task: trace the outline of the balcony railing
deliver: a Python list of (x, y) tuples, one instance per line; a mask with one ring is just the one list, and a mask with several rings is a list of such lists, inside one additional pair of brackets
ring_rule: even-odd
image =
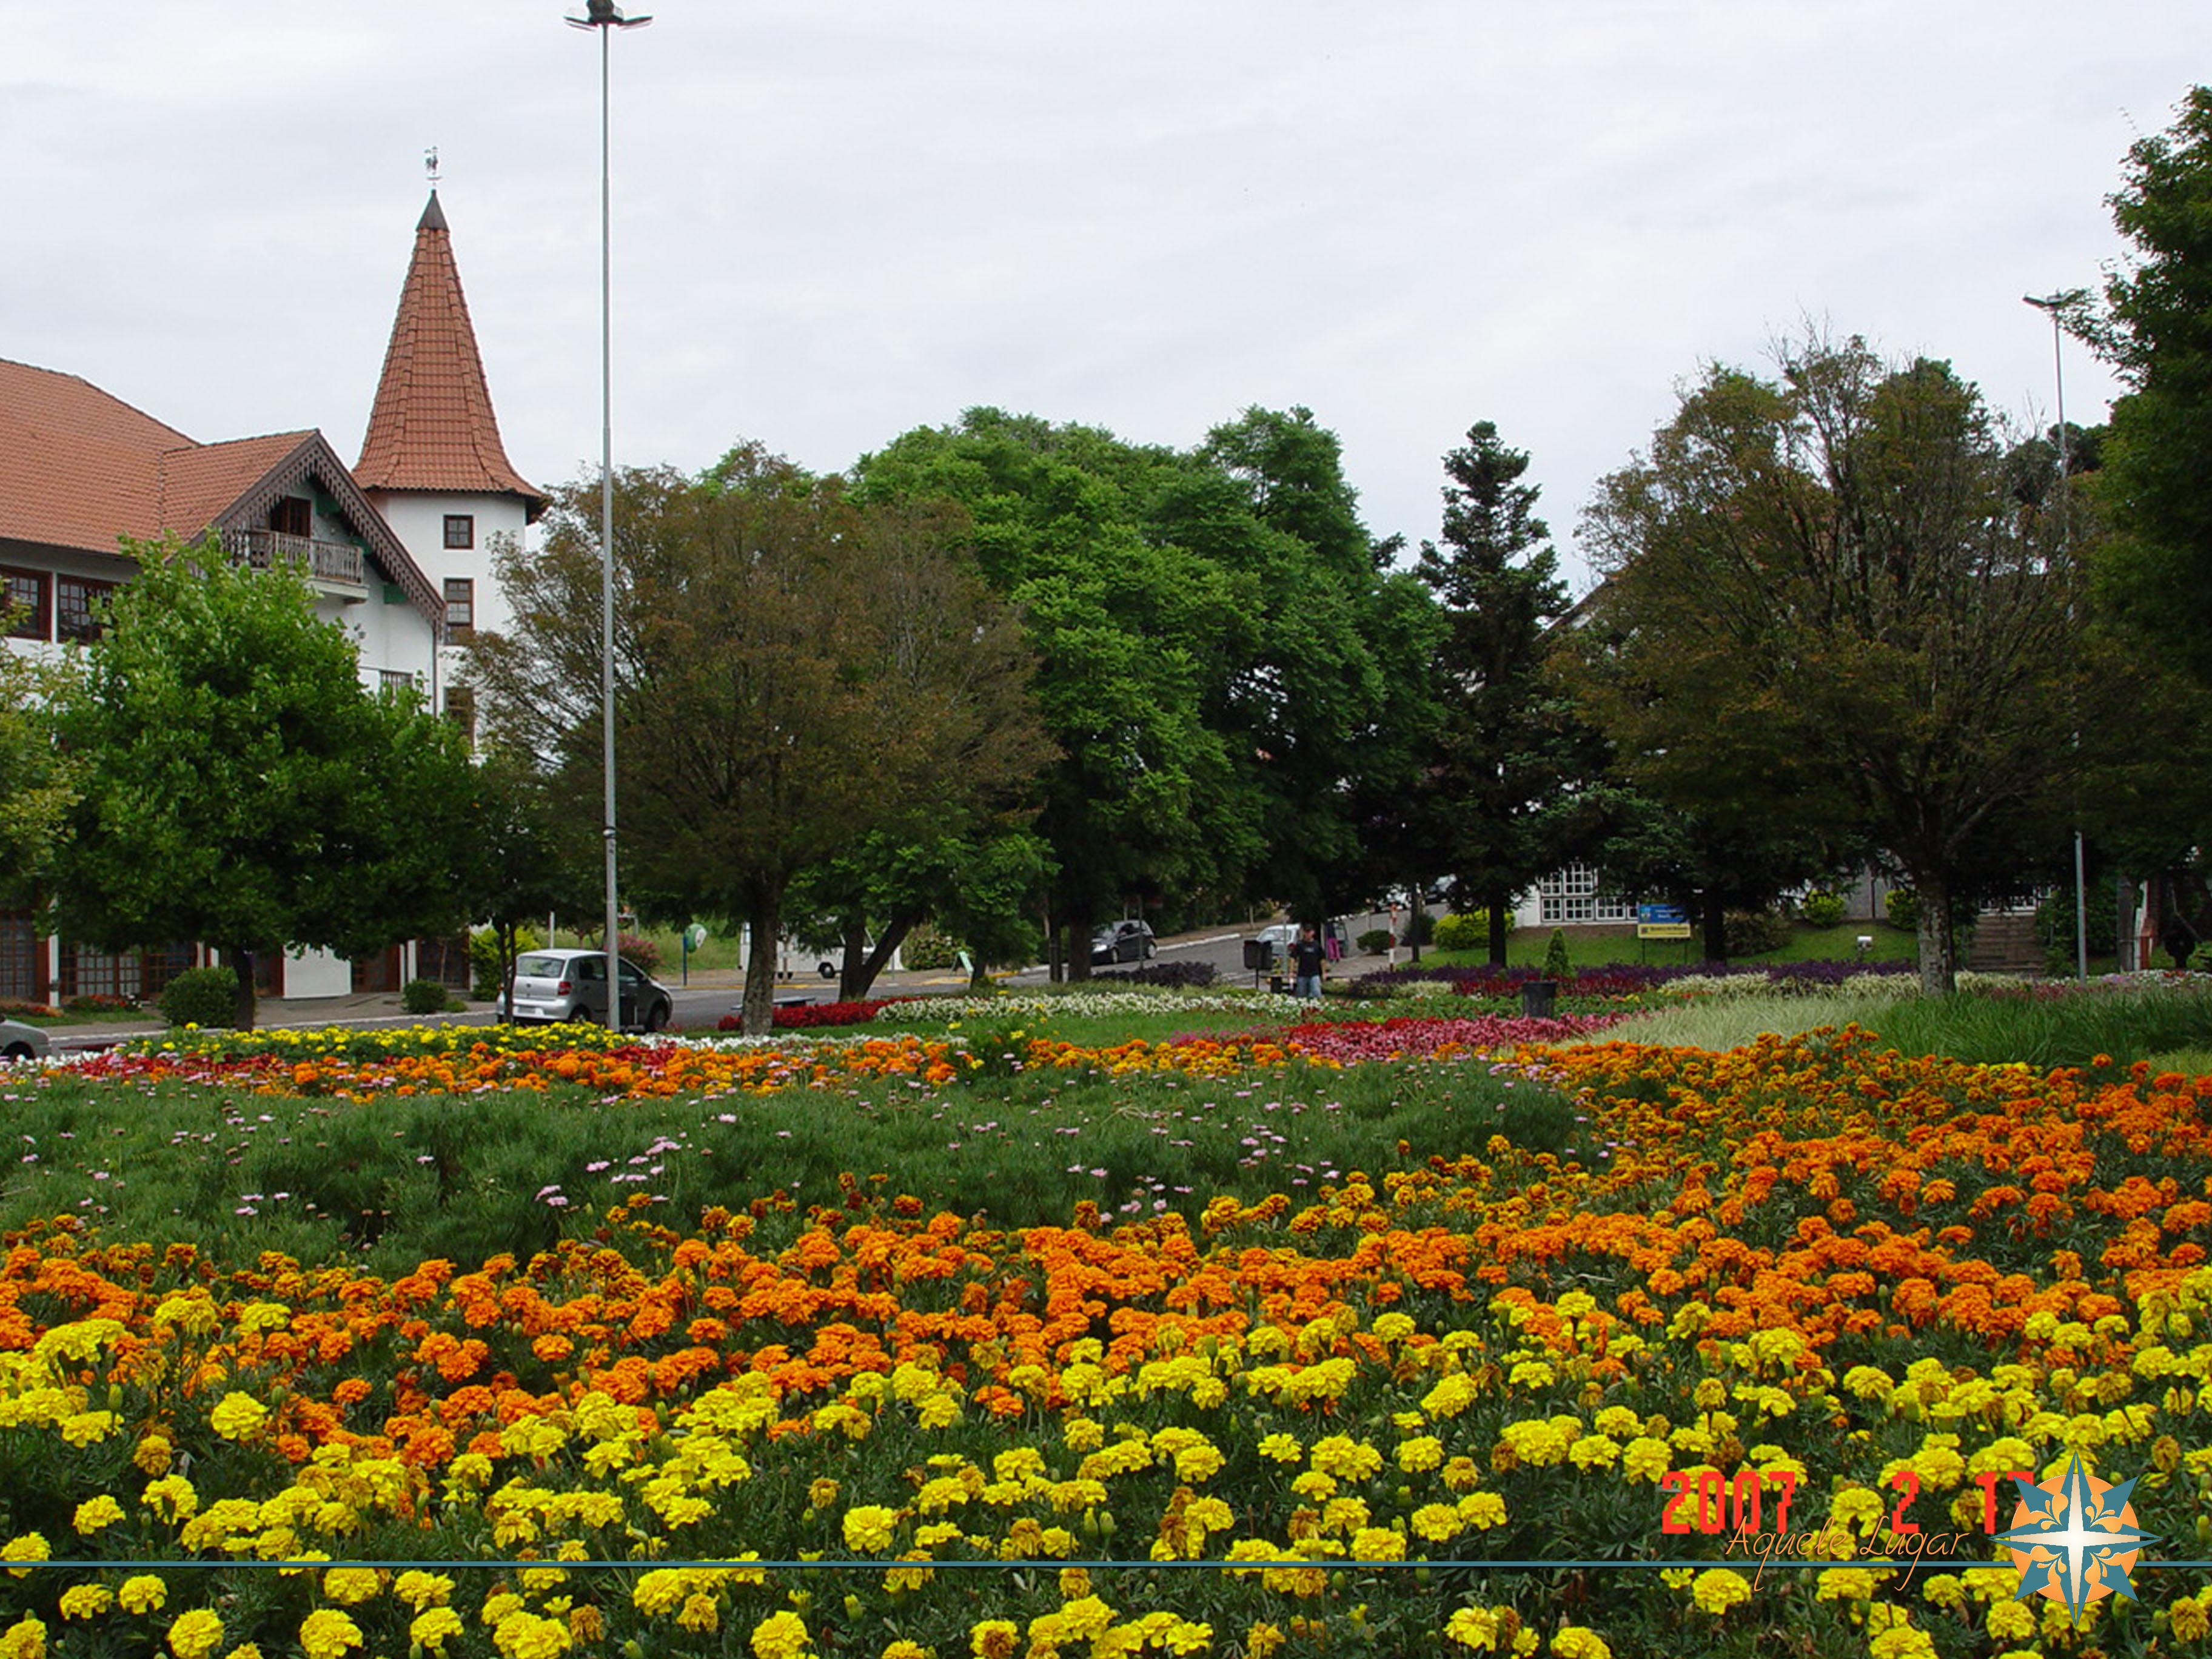
[(226, 530), (222, 537), (226, 552), (234, 562), (264, 569), (281, 561), (303, 565), (311, 580), (319, 585), (366, 591), (366, 577), (362, 550), (355, 546), (267, 530)]

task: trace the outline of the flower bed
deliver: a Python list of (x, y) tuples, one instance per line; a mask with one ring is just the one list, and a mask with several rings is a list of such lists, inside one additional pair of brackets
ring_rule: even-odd
[[(18, 1238), (0, 1267), (0, 1455), (7, 1474), (0, 1641), (24, 1655), (67, 1639), (104, 1650), (216, 1654), (244, 1640), (329, 1659), (349, 1653), (969, 1656), (1773, 1653), (1873, 1655), (2191, 1651), (2208, 1620), (2186, 1576), (2139, 1571), (2140, 1607), (2100, 1601), (2078, 1632), (2051, 1602), (2018, 1602), (1986, 1523), (2008, 1470), (2049, 1471), (2077, 1449), (2133, 1495), (2161, 1553), (2190, 1555), (2212, 1485), (2203, 1392), (2211, 1378), (2212, 1077), (2088, 1074), (1899, 1058), (1847, 1031), (1712, 1054), (1605, 1042), (1505, 1056), (1572, 1087), (1608, 1158), (1442, 1154), (1386, 1174), (1346, 1171), (1303, 1207), (1282, 1195), (1115, 1227), (1087, 1206), (1060, 1224), (996, 1230), (863, 1176), (811, 1209), (766, 1193), (667, 1229), (641, 1198), (605, 1213), (603, 1232), (526, 1260), (430, 1263), (393, 1280), (276, 1258), (226, 1263), (60, 1224)], [(1735, 1515), (1790, 1500), (1792, 1543), (1836, 1565), (1763, 1571), (1707, 1518)], [(1907, 1518), (1922, 1527), (1915, 1575), (1863, 1562)], [(255, 1569), (315, 1553), (398, 1565)], [(1665, 1575), (1589, 1566), (1613, 1560), (1682, 1561)], [(1576, 1563), (1529, 1574), (1486, 1561)]]
[[(1917, 970), (1911, 962), (1850, 960), (1764, 965), (1717, 963), (1668, 965), (1620, 963), (1580, 969), (1567, 984), (1577, 996), (1633, 997), (1665, 990), (1685, 980), (1702, 981), (1705, 989), (1724, 981), (1764, 990), (1832, 991), (1860, 976), (1875, 976), (1885, 981), (1910, 980)], [(1371, 988), (1389, 988), (1425, 981), (1449, 982), (1462, 995), (1487, 998), (1519, 996), (1522, 986), (1546, 976), (1539, 967), (1441, 966), (1425, 963), (1389, 967), (1361, 976), (1358, 984)]]

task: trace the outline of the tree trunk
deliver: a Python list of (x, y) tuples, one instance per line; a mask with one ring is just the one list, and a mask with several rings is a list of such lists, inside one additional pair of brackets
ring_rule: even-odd
[(842, 925), (842, 946), (838, 984), (838, 1000), (848, 1002), (862, 1000), (874, 975), (866, 944), (866, 919), (864, 914), (855, 913), (846, 915)]
[(841, 1000), (858, 1000), (866, 998), (875, 981), (921, 916), (917, 910), (895, 911), (883, 929), (873, 949), (866, 951), (864, 935), (860, 944), (863, 948), (857, 951), (853, 935), (848, 931), (840, 985)]
[(743, 1032), (749, 1036), (766, 1036), (772, 1032), (776, 963), (780, 941), (781, 884), (763, 880), (750, 884), (748, 917), (750, 950), (742, 1006)]
[(1066, 918), (1066, 971), (1068, 981), (1077, 983), (1088, 982), (1092, 975), (1091, 943), (1094, 931), (1091, 916), (1086, 911), (1071, 913)]
[(1410, 951), (1409, 963), (1418, 965), (1421, 960), (1422, 923), (1425, 914), (1423, 902), (1423, 890), (1417, 881), (1411, 888), (1407, 935)]
[(1725, 962), (1727, 958), (1727, 942), (1725, 923), (1725, 905), (1720, 894), (1709, 891), (1698, 896), (1698, 909), (1703, 933), (1705, 960), (1715, 963)]
[(1950, 904), (1947, 884), (1940, 878), (1909, 872), (1920, 903), (1917, 933), (1920, 983), (1923, 996), (1946, 996), (1954, 992), (1956, 974), (1955, 937), (1950, 923)]
[(518, 954), (517, 945), (520, 923), (509, 921), (495, 924), (495, 935), (499, 954), (500, 973), (503, 993), (501, 1023), (512, 1024), (514, 1021), (514, 995)]
[(1490, 965), (1503, 968), (1507, 960), (1508, 919), (1505, 894), (1494, 888), (1484, 894), (1488, 921), (1488, 956)]
[(237, 980), (233, 1016), (234, 1029), (249, 1031), (256, 1027), (257, 1004), (255, 952), (247, 946), (224, 947), (222, 954), (233, 969)]
[(1042, 910), (1042, 929), (1046, 947), (1048, 982), (1054, 984), (1064, 982), (1065, 965), (1063, 949), (1058, 921), (1048, 901)]

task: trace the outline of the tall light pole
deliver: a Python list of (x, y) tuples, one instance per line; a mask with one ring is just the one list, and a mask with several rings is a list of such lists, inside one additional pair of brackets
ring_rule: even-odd
[[(2087, 300), (2087, 289), (2075, 289), (2041, 297), (2023, 295), (2024, 302), (2049, 314), (2052, 325), (2059, 458), (2058, 507), (2062, 554), (2070, 552), (2070, 519), (2069, 510), (2070, 470), (2069, 437), (2064, 413), (2063, 370), (2063, 313)], [(2084, 835), (2081, 829), (2077, 805), (2074, 846), (2076, 978), (2086, 981), (2087, 966)], [(2080, 736), (2078, 726), (2073, 738), (2078, 755)]]
[(611, 327), (609, 42), (612, 31), (649, 25), (650, 15), (627, 19), (613, 0), (587, 0), (586, 15), (564, 19), (572, 27), (599, 31), (601, 46), (601, 151), (603, 465), (601, 501), (603, 758), (604, 763), (605, 944), (607, 994), (606, 1024), (611, 1030), (621, 1027), (615, 741), (613, 487), (611, 475)]

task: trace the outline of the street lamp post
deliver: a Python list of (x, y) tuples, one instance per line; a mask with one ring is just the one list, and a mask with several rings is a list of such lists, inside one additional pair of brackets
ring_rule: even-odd
[(613, 490), (611, 475), (611, 328), (609, 40), (614, 29), (630, 29), (650, 24), (650, 15), (626, 19), (615, 0), (587, 0), (586, 15), (564, 19), (572, 27), (599, 31), (601, 46), (601, 154), (603, 460), (601, 500), (603, 762), (604, 765), (605, 945), (608, 1002), (605, 1017), (610, 1030), (621, 1026), (617, 881), (615, 734)]
[[(2063, 312), (2087, 300), (2087, 290), (2075, 289), (2041, 297), (2023, 295), (2024, 302), (2049, 314), (2053, 330), (2055, 378), (2059, 456), (2058, 505), (2062, 553), (2070, 552), (2070, 519), (2069, 510), (2070, 462), (2069, 438), (2064, 413), (2063, 370)], [(2074, 841), (2075, 917), (2077, 978), (2086, 981), (2087, 963), (2084, 837), (2080, 826), (2077, 809)], [(2079, 751), (2080, 736), (2078, 726), (2074, 735), (2075, 749)]]

